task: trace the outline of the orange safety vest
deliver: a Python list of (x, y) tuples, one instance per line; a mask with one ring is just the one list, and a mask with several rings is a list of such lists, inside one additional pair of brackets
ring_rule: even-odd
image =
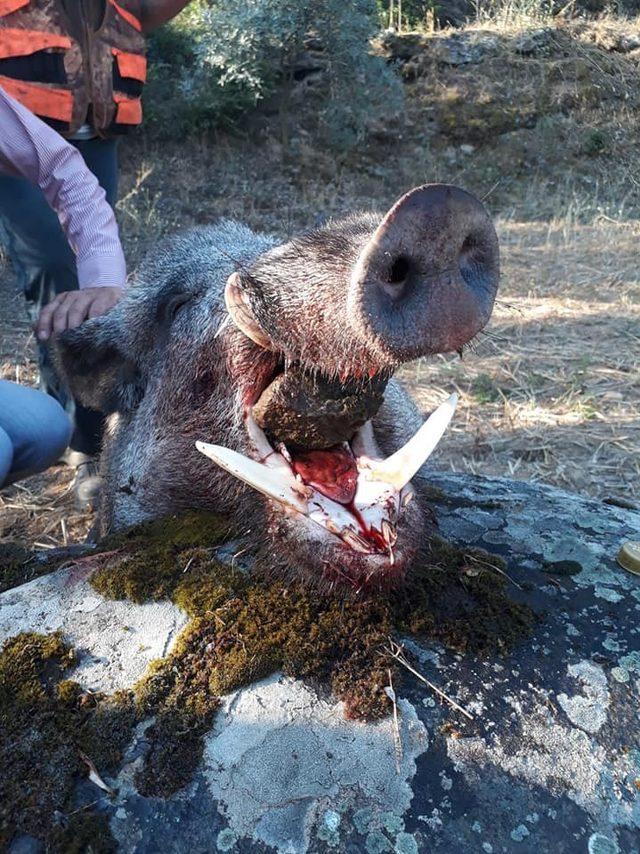
[(73, 135), (81, 125), (89, 122), (99, 135), (123, 132), (142, 121), (141, 90), (146, 77), (145, 44), (140, 22), (141, 0), (106, 0), (104, 17), (98, 29), (85, 25), (82, 32), (70, 21), (60, 0), (0, 0), (0, 86), (30, 110), (50, 123), (65, 135)]

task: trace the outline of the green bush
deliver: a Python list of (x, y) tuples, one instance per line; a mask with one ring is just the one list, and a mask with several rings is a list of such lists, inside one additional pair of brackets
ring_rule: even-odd
[(268, 0), (198, 0), (149, 40), (150, 74), (146, 97), (147, 119), (161, 135), (180, 136), (234, 123), (240, 115), (271, 94), (278, 93), (281, 112), (289, 108), (294, 87), (293, 70), (296, 61), (311, 43), (323, 69), (305, 118), (318, 138), (340, 149), (347, 149), (363, 138), (374, 123), (399, 113), (402, 107), (402, 85), (383, 60), (371, 54), (370, 41), (378, 26), (375, 0)]
[(205, 132), (219, 126), (227, 126), (233, 123), (243, 111), (255, 105), (255, 97), (243, 87), (229, 83), (221, 85), (222, 72), (204, 63), (202, 57), (210, 40), (207, 22), (208, 4), (203, 0), (193, 0), (186, 10), (170, 23), (157, 30), (150, 38), (148, 44), (149, 74), (144, 96), (145, 122), (156, 136), (167, 138), (180, 138), (186, 135)]

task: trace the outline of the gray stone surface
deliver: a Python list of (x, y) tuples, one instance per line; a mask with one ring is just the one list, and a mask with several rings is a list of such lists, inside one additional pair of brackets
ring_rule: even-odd
[(230, 827), (237, 836), (252, 836), (285, 851), (295, 852), (308, 849), (311, 829), (315, 825), (337, 840), (344, 806), (361, 801), (369, 807), (401, 817), (409, 807), (412, 797), (410, 782), (416, 773), (415, 758), (427, 748), (428, 734), (408, 701), (400, 700), (402, 755), (397, 769), (393, 726), (391, 718), (372, 724), (355, 725), (345, 720), (342, 704), (321, 699), (308, 687), (284, 678), (274, 677), (229, 699), (206, 745), (204, 766), (210, 792), (221, 805)]
[(167, 654), (173, 642), (186, 622), (186, 615), (170, 602), (157, 602), (138, 605), (128, 602), (116, 602), (103, 599), (88, 583), (89, 569), (65, 568), (0, 594), (0, 643), (21, 632), (37, 632), (45, 634), (59, 630), (79, 655), (79, 665), (68, 674), (89, 690), (110, 692), (131, 686), (143, 675), (151, 661)]
[[(461, 655), (409, 642), (424, 674), (474, 715), (471, 721), (437, 700), (421, 683), (408, 679), (400, 694), (402, 757), (397, 771), (391, 721), (370, 725), (344, 721), (339, 704), (296, 682), (276, 676), (228, 697), (207, 740), (204, 758), (190, 785), (167, 800), (141, 797), (132, 783), (146, 743), (142, 724), (113, 785), (119, 789), (115, 803), (104, 803), (122, 852), (303, 852), (307, 851), (384, 852), (578, 852), (631, 854), (640, 850), (640, 580), (618, 567), (614, 559), (622, 540), (640, 537), (640, 514), (580, 498), (546, 487), (509, 481), (433, 473), (429, 476), (442, 535), (454, 540), (483, 547), (507, 559), (514, 598), (529, 602), (541, 616), (532, 636), (508, 657)], [(16, 621), (21, 607), (30, 608), (32, 628), (46, 608), (42, 597), (55, 596), (60, 610), (61, 590), (42, 579), (8, 594)], [(116, 619), (105, 615), (116, 605), (102, 602), (94, 606), (116, 641), (116, 654), (126, 659), (127, 632), (115, 633)], [(81, 607), (66, 618), (64, 630), (73, 633), (86, 612)], [(93, 640), (85, 631), (81, 644), (93, 649), (104, 629), (97, 624)], [(132, 611), (121, 622), (137, 626)]]

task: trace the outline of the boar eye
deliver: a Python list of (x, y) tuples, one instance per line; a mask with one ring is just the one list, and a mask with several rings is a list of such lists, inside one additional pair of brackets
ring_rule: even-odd
[(165, 305), (164, 311), (166, 320), (170, 323), (172, 322), (182, 307), (190, 301), (192, 295), (185, 293), (180, 293), (171, 297)]

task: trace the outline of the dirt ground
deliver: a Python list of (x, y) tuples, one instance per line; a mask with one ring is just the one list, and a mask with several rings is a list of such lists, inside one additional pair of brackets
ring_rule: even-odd
[[(433, 79), (408, 82), (408, 121), (403, 127), (388, 129), (343, 161), (315, 148), (302, 132), (286, 151), (265, 128), (204, 140), (156, 144), (141, 136), (127, 140), (121, 145), (122, 175), (118, 216), (131, 270), (164, 234), (229, 215), (283, 237), (324, 217), (359, 208), (384, 208), (408, 188), (427, 181), (444, 180), (461, 185), (480, 195), (495, 216), (502, 247), (503, 278), (499, 298), (490, 325), (461, 358), (441, 357), (406, 366), (399, 374), (426, 413), (455, 388), (462, 400), (452, 428), (437, 452), (437, 465), (455, 470), (541, 481), (600, 498), (637, 503), (640, 488), (640, 276), (638, 261), (640, 202), (634, 168), (640, 161), (635, 124), (625, 127), (628, 100), (615, 95), (617, 107), (591, 102), (542, 116), (527, 128), (484, 127), (486, 141), (453, 139), (426, 120), (435, 100)], [(82, 538), (92, 520), (73, 511), (70, 470), (62, 465), (0, 493), (0, 538), (25, 540), (48, 548)], [(33, 346), (21, 296), (14, 291), (6, 264), (0, 280), (0, 376), (22, 382), (37, 383)], [(553, 138), (598, 140), (606, 127), (609, 142), (593, 151), (553, 142)], [(624, 54), (611, 74), (629, 86), (630, 57)], [(459, 91), (463, 69), (437, 65), (439, 75), (453, 75)], [(602, 46), (594, 61), (601, 72), (614, 54)], [(469, 81), (479, 78), (477, 63), (468, 70)], [(442, 79), (441, 94), (453, 81)], [(429, 108), (422, 101), (429, 86)], [(496, 59), (487, 59), (487, 75)], [(440, 103), (452, 104), (450, 93)]]

